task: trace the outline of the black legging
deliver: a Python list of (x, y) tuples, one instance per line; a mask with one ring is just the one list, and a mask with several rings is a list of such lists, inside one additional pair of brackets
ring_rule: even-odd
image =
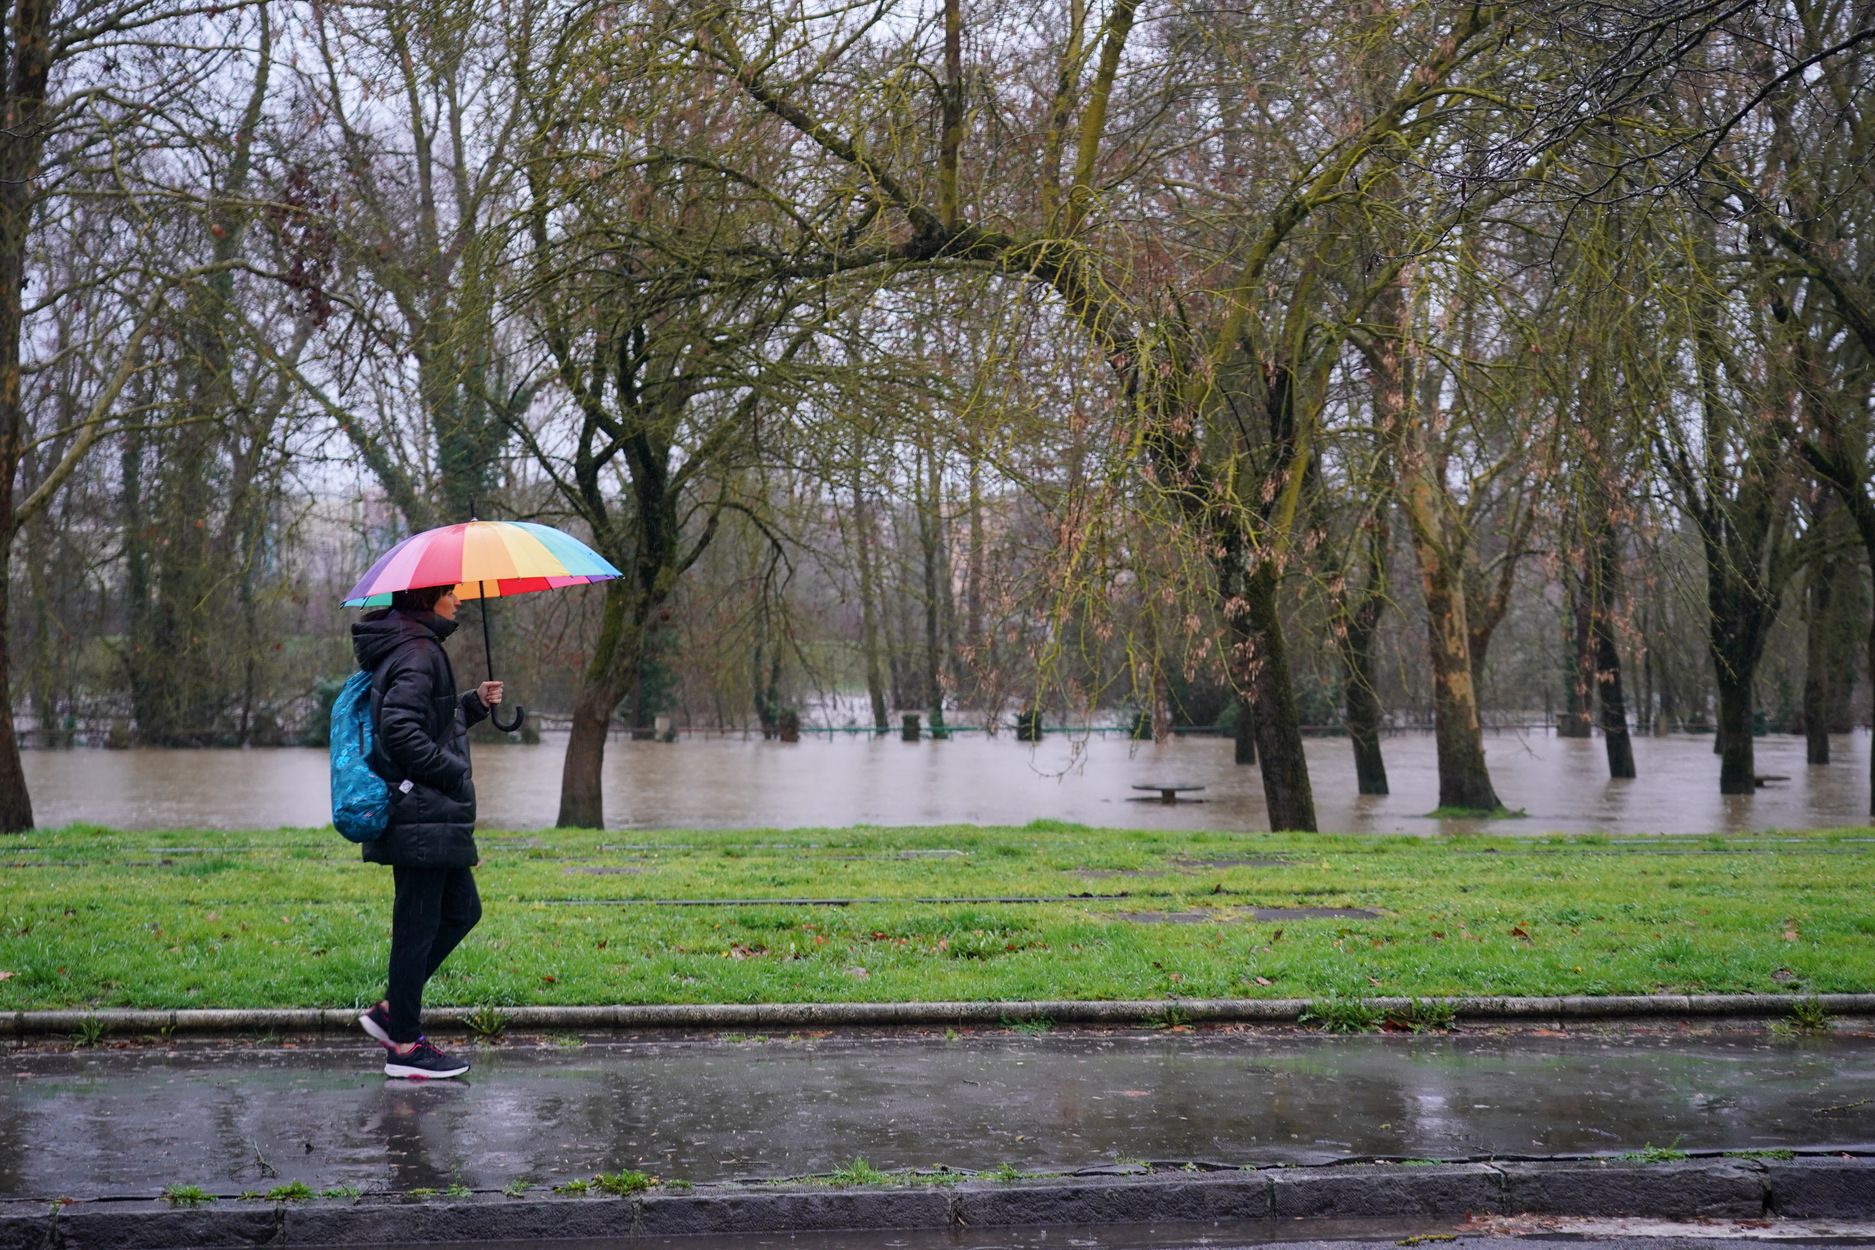
[(481, 917), (481, 904), (470, 867), (419, 867), (394, 865), (395, 890), (388, 974), (389, 1035), (398, 1043), (414, 1042), (421, 1036), (420, 1017), (424, 985)]

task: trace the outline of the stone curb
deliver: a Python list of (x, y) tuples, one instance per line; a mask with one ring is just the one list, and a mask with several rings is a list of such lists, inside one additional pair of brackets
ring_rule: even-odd
[(1792, 1217), (1875, 1218), (1875, 1157), (1830, 1156), (1771, 1162), (1717, 1157), (1652, 1165), (1616, 1160), (1407, 1165), (1368, 1164), (1134, 1175), (1083, 1175), (1000, 1183), (971, 1179), (948, 1187), (904, 1185), (833, 1189), (822, 1186), (723, 1184), (619, 1198), (508, 1198), (488, 1192), (463, 1201), (413, 1201), (387, 1197), (288, 1204), (231, 1201), (190, 1209), (171, 1209), (155, 1201), (99, 1200), (47, 1210), (43, 1204), (0, 1203), (0, 1250), (112, 1250), (130, 1247), (297, 1246), (582, 1238), (623, 1239), (896, 1229), (1367, 1218), (1461, 1218), (1473, 1214), (1549, 1214), (1599, 1217), (1642, 1216), (1667, 1219)]
[[(1013, 1020), (1046, 1018), (1056, 1023), (1132, 1025), (1175, 1018), (1190, 1023), (1293, 1023), (1313, 1005), (1309, 999), (1187, 999), (1092, 1001), (1056, 1000), (973, 1002), (730, 1004), (545, 1006), (497, 1008), (506, 1026), (522, 1029), (613, 1030), (993, 1025)], [(1471, 1021), (1583, 1021), (1652, 1018), (1777, 1018), (1789, 1014), (1797, 1002), (1814, 1002), (1832, 1016), (1875, 1016), (1875, 992), (1806, 996), (1770, 994), (1424, 998), (1418, 1005), (1452, 1009), (1456, 1018)], [(111, 1033), (184, 1033), (193, 1035), (346, 1032), (356, 1028), (357, 1009), (58, 1010), (16, 1012), (0, 1018), (14, 1038), (77, 1033), (89, 1021)], [(477, 1008), (436, 1008), (424, 1013), (427, 1028), (460, 1030)], [(1415, 1000), (1378, 996), (1365, 1001), (1382, 1012), (1409, 1012)]]

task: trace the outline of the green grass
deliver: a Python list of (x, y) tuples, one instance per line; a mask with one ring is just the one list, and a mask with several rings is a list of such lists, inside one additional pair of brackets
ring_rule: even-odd
[(837, 1187), (845, 1187), (865, 1185), (880, 1185), (890, 1183), (895, 1177), (874, 1167), (862, 1156), (857, 1156), (852, 1161), (837, 1168), (824, 1179), (827, 1184)]
[(593, 1185), (602, 1192), (616, 1196), (624, 1196), (650, 1189), (655, 1183), (653, 1178), (640, 1171), (626, 1170), (612, 1173), (598, 1173), (593, 1178)]
[(483, 1005), (471, 1012), (464, 1020), (465, 1029), (478, 1040), (491, 1043), (499, 1040), (506, 1028), (506, 1017), (499, 1009), (491, 1005)]
[(1316, 1027), (1328, 1032), (1351, 1033), (1371, 1031), (1379, 1028), (1384, 1020), (1381, 1009), (1362, 998), (1331, 997), (1315, 1001), (1299, 1016), (1299, 1023)]
[(1827, 1032), (1832, 1026), (1832, 1017), (1828, 1010), (1814, 996), (1798, 1000), (1792, 1004), (1789, 1021), (1794, 1029), (1807, 1032)]
[[(1442, 838), (1111, 831), (1050, 823), (1012, 829), (957, 827), (767, 831), (484, 833), (479, 880), (485, 919), (428, 989), (427, 1004), (478, 1007), (488, 1029), (515, 1008), (542, 1004), (957, 1000), (1287, 998), (1349, 1003), (1394, 996), (1771, 992), (1801, 997), (1875, 988), (1875, 931), (1864, 902), (1875, 889), (1875, 849), (1864, 830), (1694, 840), (1468, 836)], [(0, 844), (0, 1010), (363, 1005), (380, 997), (391, 881), (329, 830), (127, 833), (83, 826), (23, 835)], [(1374, 917), (1254, 919), (1252, 908), (1366, 908)], [(1202, 914), (1201, 923), (1136, 923), (1136, 913)], [(1277, 865), (1208, 867), (1194, 861), (1239, 857), (1282, 860)], [(726, 900), (726, 906), (649, 906), (651, 899)], [(1006, 904), (981, 899), (1039, 896), (1060, 901)], [(633, 875), (581, 871), (625, 865)], [(841, 907), (806, 900), (860, 899)]]
[(1455, 1008), (1449, 1003), (1423, 1001), (1415, 997), (1411, 999), (1404, 1009), (1387, 1013), (1382, 1023), (1386, 1027), (1415, 1033), (1432, 1032), (1449, 1029), (1455, 1026), (1456, 1014)]

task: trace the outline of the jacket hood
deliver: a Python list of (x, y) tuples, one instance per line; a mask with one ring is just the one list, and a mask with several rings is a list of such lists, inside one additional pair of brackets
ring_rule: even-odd
[(428, 638), (440, 643), (456, 630), (458, 622), (446, 619), (432, 612), (405, 612), (392, 608), (383, 608), (371, 612), (351, 627), (354, 654), (360, 668), (368, 671), (373, 669), (395, 649), (408, 641)]

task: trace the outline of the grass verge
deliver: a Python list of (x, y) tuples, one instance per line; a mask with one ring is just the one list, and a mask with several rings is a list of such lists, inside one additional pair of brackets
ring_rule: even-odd
[[(1875, 985), (1875, 847), (1864, 830), (1698, 839), (1460, 837), (1439, 839), (1096, 830), (1049, 821), (1026, 827), (623, 833), (562, 830), (482, 836), (484, 920), (432, 985), (427, 1003), (476, 1006), (488, 1031), (498, 1031), (502, 1008), (532, 1004), (1278, 997), (1358, 1001), (1383, 996), (1866, 991)], [(382, 992), (391, 880), (328, 830), (131, 833), (75, 826), (0, 842), (0, 1010), (328, 1006), (374, 1002)]]

